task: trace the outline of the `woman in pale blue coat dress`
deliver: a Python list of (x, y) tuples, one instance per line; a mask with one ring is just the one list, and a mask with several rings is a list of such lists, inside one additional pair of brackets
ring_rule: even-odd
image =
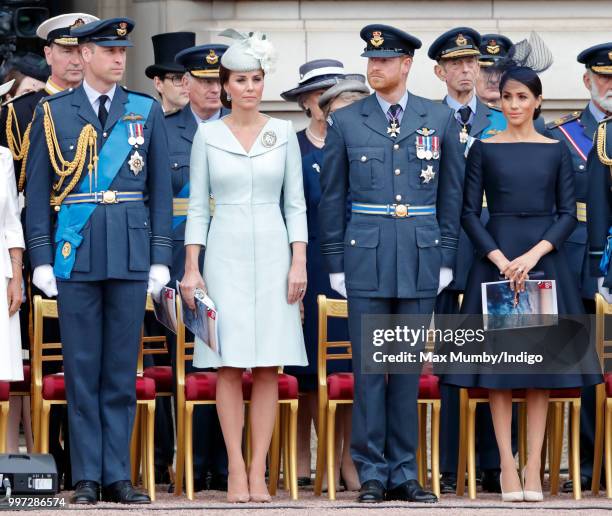
[[(228, 502), (270, 501), (265, 481), (266, 457), (275, 420), (278, 393), (277, 368), (283, 365), (308, 365), (298, 308), (306, 288), (306, 245), (308, 237), (299, 145), (291, 123), (265, 116), (259, 112), (265, 74), (269, 69), (273, 49), (269, 43), (258, 35), (248, 36), (233, 32), (223, 33), (239, 39), (221, 58), (220, 78), (223, 104), (233, 112), (220, 120), (201, 125), (196, 134), (192, 149), (190, 173), (190, 197), (185, 236), (186, 254), (185, 275), (181, 283), (187, 305), (193, 308), (193, 292), (196, 287), (204, 288), (217, 307), (220, 357), (200, 341), (195, 342), (194, 367), (219, 367), (217, 385), (217, 408), (228, 454)], [(251, 400), (252, 462), (247, 475), (242, 455), (243, 405), (241, 374), (246, 367), (253, 371), (253, 386)], [(202, 247), (206, 247), (203, 276), (198, 269), (198, 256)], [(210, 219), (209, 197), (212, 193), (215, 199), (215, 215)]]

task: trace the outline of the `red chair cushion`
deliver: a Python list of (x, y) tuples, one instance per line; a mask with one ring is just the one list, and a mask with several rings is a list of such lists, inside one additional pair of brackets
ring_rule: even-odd
[(0, 401), (7, 401), (9, 400), (10, 388), (10, 382), (0, 381)]
[(606, 395), (609, 397), (612, 397), (612, 373), (608, 373), (604, 375), (604, 379), (606, 391)]
[(31, 388), (31, 368), (30, 364), (24, 364), (23, 369), (23, 374), (24, 378), (23, 381), (15, 382), (11, 382), (10, 389), (12, 393), (19, 392), (30, 392)]
[(174, 380), (171, 366), (152, 366), (144, 369), (144, 377), (153, 379), (155, 383), (156, 392), (172, 392), (174, 387)]
[[(565, 389), (550, 389), (550, 398), (577, 398), (581, 396), (581, 388), (569, 388)], [(469, 398), (488, 398), (488, 389), (479, 387), (475, 388), (468, 388), (468, 394)], [(513, 396), (519, 398), (524, 398), (526, 394), (525, 389), (513, 389)]]
[(185, 399), (188, 401), (210, 401), (216, 399), (216, 391), (217, 373), (211, 372), (194, 372), (186, 375), (185, 382)]
[[(57, 373), (43, 377), (42, 386), (42, 395), (43, 399), (51, 401), (62, 401), (66, 400), (64, 375)], [(151, 378), (136, 377), (136, 400), (151, 400), (155, 399), (156, 392), (155, 387), (155, 383)]]
[[(298, 382), (296, 377), (283, 373), (278, 373), (278, 400), (290, 400), (298, 398)], [(242, 376), (243, 399), (250, 400), (252, 391), (253, 382), (252, 373), (246, 371)]]
[(156, 396), (156, 385), (154, 379), (138, 376), (137, 375), (136, 382), (136, 399), (140, 401), (150, 400), (154, 400)]
[(354, 378), (353, 373), (347, 372), (341, 372), (339, 373), (332, 373), (327, 377), (328, 399), (331, 400), (354, 400)]
[(439, 379), (436, 375), (430, 374), (422, 374), (419, 379), (419, 390), (418, 399), (429, 400), (435, 400), (440, 399)]
[(42, 398), (46, 400), (55, 401), (61, 401), (66, 400), (64, 375), (59, 373), (44, 376), (42, 380)]

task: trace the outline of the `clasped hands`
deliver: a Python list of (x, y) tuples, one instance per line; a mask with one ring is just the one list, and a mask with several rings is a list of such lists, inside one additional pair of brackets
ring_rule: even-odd
[(488, 254), (488, 258), (494, 263), (506, 280), (509, 280), (509, 286), (514, 291), (525, 292), (525, 281), (529, 279), (529, 273), (541, 258), (541, 254), (537, 250), (533, 249), (510, 261), (505, 256), (498, 248)]

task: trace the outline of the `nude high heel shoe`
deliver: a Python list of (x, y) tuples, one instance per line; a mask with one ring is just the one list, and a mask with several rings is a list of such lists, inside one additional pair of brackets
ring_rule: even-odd
[(543, 501), (543, 491), (532, 491), (524, 489), (525, 485), (525, 468), (522, 469), (521, 477), (523, 488), (524, 501), (533, 502), (538, 502)]
[[(501, 494), (503, 502), (520, 502), (524, 501), (524, 496), (523, 491), (504, 492), (502, 487), (502, 492)], [(500, 472), (500, 488), (503, 484), (502, 475)]]

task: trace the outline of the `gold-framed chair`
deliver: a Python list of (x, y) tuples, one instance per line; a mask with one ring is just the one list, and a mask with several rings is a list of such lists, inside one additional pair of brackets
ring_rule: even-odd
[(9, 414), (9, 404), (10, 386), (9, 382), (0, 381), (0, 453), (5, 453), (7, 446), (7, 430)]
[[(328, 319), (335, 318), (348, 319), (348, 302), (344, 299), (331, 299), (321, 294), (317, 298), (318, 308), (318, 354), (317, 365), (318, 387), (317, 457), (314, 491), (315, 495), (321, 496), (326, 464), (327, 466), (328, 496), (331, 501), (336, 499), (335, 473), (335, 415), (338, 406), (353, 404), (354, 379), (352, 373), (339, 373), (327, 374), (327, 360), (344, 360), (352, 358), (351, 341), (328, 341)], [(419, 430), (417, 454), (418, 479), (422, 486), (426, 486), (427, 472), (426, 434), (427, 406), (431, 406), (431, 481), (432, 491), (440, 497), (439, 449), (440, 395), (437, 376), (429, 374), (420, 376), (417, 404), (419, 421), (418, 426)], [(340, 352), (329, 352), (332, 350), (340, 350)]]
[[(542, 456), (542, 477), (547, 448), (549, 453), (549, 473), (552, 495), (558, 494), (560, 459), (563, 437), (563, 407), (565, 403), (570, 403), (570, 441), (569, 452), (570, 472), (573, 478), (580, 478), (579, 441), (580, 410), (581, 404), (580, 389), (552, 389), (550, 393), (547, 431), (548, 437), (548, 447), (543, 445)], [(464, 496), (466, 473), (467, 468), (468, 497), (476, 500), (476, 409), (479, 403), (489, 403), (488, 390), (483, 388), (460, 388), (460, 397), (459, 445), (456, 495)], [(519, 471), (523, 468), (527, 460), (527, 446), (525, 392), (521, 389), (513, 390), (512, 401), (519, 404), (518, 419), (518, 427)], [(580, 482), (574, 484), (574, 500), (581, 499)]]
[[(152, 379), (155, 384), (155, 397), (172, 397), (174, 380), (171, 365), (157, 365), (144, 367), (144, 357), (148, 355), (154, 355), (169, 354), (166, 335), (145, 335), (143, 326), (137, 364), (137, 375), (143, 377)], [(148, 408), (144, 406), (138, 406), (136, 411), (131, 443), (131, 477), (133, 484), (137, 482), (140, 469), (142, 452), (140, 444), (142, 441), (143, 417), (146, 417)], [(153, 302), (150, 295), (147, 295), (145, 313), (154, 314)], [(171, 483), (174, 483), (174, 470), (170, 465), (168, 471)]]
[[(605, 471), (606, 493), (607, 498), (612, 498), (612, 373), (605, 373), (603, 383), (596, 386), (595, 418), (594, 460), (591, 490), (594, 495), (599, 495), (601, 477), (602, 459), (605, 464)], [(596, 310), (596, 344), (599, 357), (602, 366), (612, 358), (612, 339), (605, 338), (606, 316), (612, 316), (612, 304), (608, 304), (598, 292), (595, 296)]]
[[(32, 369), (32, 402), (35, 419), (35, 445), (37, 453), (48, 453), (49, 445), (49, 416), (52, 405), (67, 404), (64, 377), (63, 373), (43, 375), (43, 362), (63, 362), (61, 342), (44, 342), (43, 337), (44, 319), (58, 319), (57, 301), (52, 299), (44, 299), (38, 295), (33, 299), (34, 315), (34, 337), (32, 345), (31, 361)], [(146, 408), (146, 416), (143, 420), (144, 430), (141, 445), (145, 473), (143, 477), (143, 483), (149, 494), (151, 500), (155, 500), (154, 463), (154, 436), (155, 386), (153, 380), (137, 377), (136, 386), (137, 406)]]
[[(216, 405), (217, 372), (200, 372), (186, 373), (186, 362), (193, 360), (194, 342), (186, 342), (186, 330), (182, 317), (182, 298), (176, 295), (177, 319), (176, 360), (176, 402), (177, 424), (177, 447), (174, 495), (178, 496), (182, 494), (184, 480), (187, 499), (194, 500), (193, 473), (193, 411), (196, 405)], [(276, 493), (280, 463), (280, 447), (283, 447), (285, 485), (289, 488), (292, 500), (298, 500), (297, 475), (297, 428), (298, 394), (297, 378), (279, 372), (279, 394), (277, 415), (269, 455), (269, 491), (273, 497)], [(245, 404), (249, 403), (252, 381), (249, 373), (243, 373), (243, 396)], [(246, 464), (250, 463), (248, 418), (245, 417), (246, 444), (245, 448)]]

